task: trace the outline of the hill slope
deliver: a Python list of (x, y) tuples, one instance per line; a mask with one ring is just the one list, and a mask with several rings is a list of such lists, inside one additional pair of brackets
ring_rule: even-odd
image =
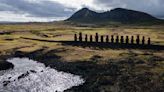
[(146, 23), (153, 22), (159, 22), (160, 20), (146, 13), (137, 11), (131, 10), (120, 8), (113, 9), (113, 10), (101, 13), (98, 13), (88, 9), (89, 8), (84, 8), (80, 10), (75, 13), (69, 18), (65, 21), (77, 22), (84, 23), (104, 23), (111, 22), (126, 23), (139, 23), (148, 22)]

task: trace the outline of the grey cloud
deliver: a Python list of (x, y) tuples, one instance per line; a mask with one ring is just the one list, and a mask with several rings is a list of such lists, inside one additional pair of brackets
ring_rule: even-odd
[(33, 3), (26, 0), (0, 0), (0, 11), (11, 11), (17, 13), (27, 13), (31, 15), (29, 16), (46, 17), (63, 17), (68, 16), (73, 13), (71, 12), (73, 11), (65, 11), (66, 9), (70, 9), (74, 10), (71, 8), (65, 7), (65, 6), (53, 1), (41, 1), (38, 3)]
[(94, 3), (98, 5), (104, 6), (108, 8), (109, 7), (117, 8), (118, 7), (126, 8), (140, 11), (146, 12), (153, 15), (158, 17), (159, 16), (163, 16), (164, 14), (164, 9), (163, 11), (164, 7), (164, 0), (94, 0)]
[[(72, 15), (76, 10), (77, 7), (73, 8), (69, 8), (72, 6), (66, 6), (57, 2), (48, 0), (38, 0), (41, 2), (37, 3), (35, 1), (31, 2), (30, 2), (27, 0), (0, 0), (0, 12), (3, 11), (9, 11), (13, 12), (17, 14), (25, 14), (25, 13), (29, 14), (30, 17), (50, 17), (68, 17)], [(146, 12), (153, 15), (157, 17), (164, 17), (164, 0), (92, 0), (95, 2), (91, 3), (98, 7), (114, 8), (121, 7)], [(89, 8), (96, 10), (94, 7), (90, 6)], [(87, 7), (89, 4), (87, 6), (87, 4), (83, 7)]]

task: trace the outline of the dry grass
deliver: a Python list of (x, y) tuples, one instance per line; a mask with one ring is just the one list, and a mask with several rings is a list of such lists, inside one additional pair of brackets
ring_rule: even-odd
[[(84, 48), (68, 46), (63, 46), (58, 43), (43, 42), (31, 40), (27, 40), (20, 38), (22, 37), (35, 38), (39, 39), (54, 40), (73, 40), (73, 34), (76, 33), (83, 32), (83, 34), (88, 34), (93, 35), (97, 32), (101, 35), (108, 35), (106, 34), (113, 35), (124, 35), (130, 36), (134, 35), (139, 35), (147, 37), (151, 37), (153, 44), (159, 44), (164, 45), (164, 39), (163, 41), (164, 35), (164, 29), (162, 26), (161, 28), (157, 27), (143, 28), (144, 27), (133, 28), (129, 27), (109, 28), (99, 28), (79, 27), (73, 27), (64, 25), (46, 24), (17, 24), (13, 25), (0, 25), (0, 26), (1, 31), (17, 31), (13, 33), (8, 35), (0, 35), (0, 50), (1, 54), (5, 54), (7, 52), (12, 51), (12, 49), (14, 49), (25, 52), (32, 52), (42, 48), (46, 46), (47, 50), (51, 50), (60, 48), (65, 49), (65, 52), (61, 52), (57, 53), (58, 55), (63, 57), (66, 61), (87, 60), (88, 60), (95, 55), (101, 56), (104, 60), (111, 59), (127, 57), (129, 52), (129, 50), (128, 49), (122, 50), (117, 50), (107, 49), (103, 50), (90, 48)], [(144, 53), (144, 51), (138, 50), (132, 50), (135, 52)], [(161, 52), (160, 52), (156, 55), (162, 56), (164, 55), (162, 50)], [(13, 39), (11, 40), (5, 40), (7, 39)]]

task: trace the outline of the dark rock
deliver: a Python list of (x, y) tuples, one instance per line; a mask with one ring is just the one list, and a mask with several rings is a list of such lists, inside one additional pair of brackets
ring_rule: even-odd
[(6, 61), (0, 61), (0, 70), (6, 70), (14, 67), (14, 65), (13, 64)]
[(27, 72), (19, 76), (18, 75), (18, 80), (22, 78), (24, 78), (29, 75), (29, 74), (28, 70)]
[(7, 86), (10, 82), (11, 81), (3, 81), (3, 86)]
[(8, 77), (8, 79), (11, 79), (11, 77)]
[(30, 72), (34, 73), (38, 73), (34, 70), (30, 70)]

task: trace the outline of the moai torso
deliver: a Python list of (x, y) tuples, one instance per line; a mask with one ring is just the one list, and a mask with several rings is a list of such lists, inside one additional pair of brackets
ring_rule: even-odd
[(115, 36), (111, 35), (111, 43), (114, 43), (114, 37)]
[(120, 41), (121, 39), (121, 44), (124, 43), (124, 37), (122, 35), (121, 37)]
[(148, 45), (151, 45), (151, 41), (149, 37), (148, 40)]
[(131, 44), (134, 44), (134, 36), (131, 36)]
[(145, 43), (145, 37), (143, 35), (142, 41), (142, 45), (146, 44)]
[(105, 37), (101, 36), (101, 42), (104, 42), (104, 38)]
[(77, 34), (74, 34), (74, 41), (77, 41)]
[(86, 33), (85, 38), (85, 42), (88, 42), (88, 35)]
[(93, 42), (93, 38), (91, 34), (90, 37), (90, 42)]
[(96, 42), (98, 42), (99, 37), (97, 32), (95, 38)]
[(116, 43), (119, 43), (119, 36), (117, 36), (116, 39)]
[(126, 44), (129, 44), (129, 38), (130, 37), (126, 36)]
[(82, 33), (80, 31), (79, 36), (79, 41), (82, 42)]
[(138, 46), (140, 42), (140, 38), (139, 35), (137, 35), (136, 43)]
[(106, 38), (106, 42), (109, 42), (109, 36), (107, 34)]

